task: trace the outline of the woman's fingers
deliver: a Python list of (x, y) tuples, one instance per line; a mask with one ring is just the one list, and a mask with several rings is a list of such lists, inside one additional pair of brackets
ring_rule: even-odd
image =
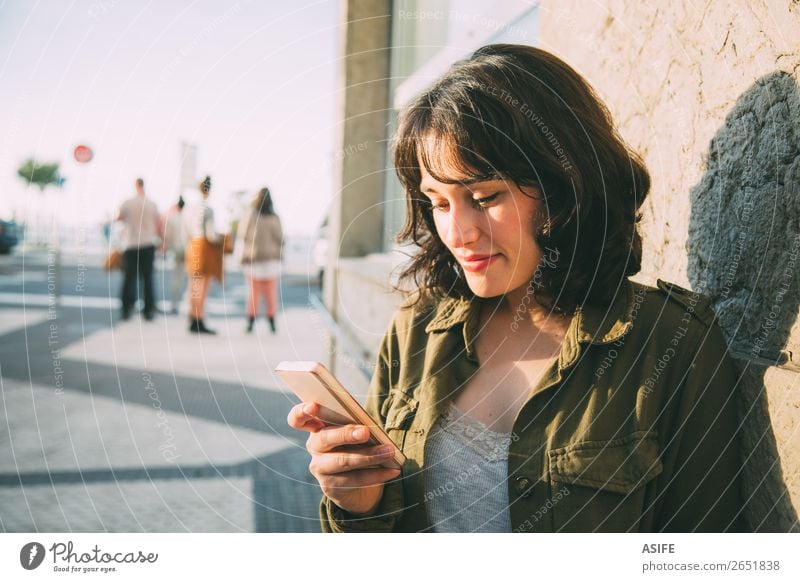
[(340, 474), (326, 476), (319, 480), (321, 489), (325, 495), (333, 497), (343, 494), (351, 493), (355, 489), (384, 483), (400, 475), (400, 469), (377, 468), (363, 469)]
[[(396, 451), (394, 445), (366, 445), (371, 437), (368, 428), (362, 425), (350, 424), (343, 426), (329, 425), (319, 419), (316, 415), (320, 413), (319, 403), (301, 403), (294, 406), (289, 412), (287, 422), (293, 428), (309, 432), (306, 447), (312, 457), (309, 467), (311, 473), (316, 477), (324, 491), (330, 492), (357, 489), (361, 487), (381, 484), (400, 475), (400, 469), (384, 466), (391, 463)], [(360, 447), (353, 448), (353, 445), (365, 445)]]
[(343, 426), (326, 426), (320, 430), (310, 434), (307, 440), (306, 448), (312, 455), (321, 453), (325, 453), (343, 445), (364, 444), (369, 440), (370, 436), (369, 430), (365, 426), (361, 425), (350, 424)]
[(315, 416), (319, 411), (319, 405), (316, 403), (300, 403), (291, 409), (287, 417), (287, 422), (292, 428), (312, 433), (318, 431), (327, 425)]
[(379, 445), (381, 446), (366, 447), (359, 450), (337, 451), (313, 455), (309, 468), (313, 475), (320, 476), (351, 472), (386, 463), (393, 458), (395, 451), (394, 447), (390, 445)]

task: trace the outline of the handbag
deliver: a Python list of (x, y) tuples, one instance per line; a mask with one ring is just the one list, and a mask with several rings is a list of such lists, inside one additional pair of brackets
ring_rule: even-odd
[(223, 254), (232, 254), (234, 250), (234, 240), (232, 234), (224, 234), (223, 245)]
[(209, 276), (215, 278), (222, 283), (223, 279), (223, 245), (210, 242), (204, 237), (196, 237), (191, 240), (186, 250), (185, 263), (185, 268), (188, 276), (192, 277), (205, 276)]
[(122, 252), (117, 249), (113, 249), (106, 258), (103, 265), (103, 269), (106, 271), (121, 270), (122, 266)]

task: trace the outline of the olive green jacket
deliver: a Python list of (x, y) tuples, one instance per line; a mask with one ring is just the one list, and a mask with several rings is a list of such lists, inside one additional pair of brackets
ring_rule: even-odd
[[(741, 471), (735, 401), (738, 379), (707, 298), (660, 280), (655, 288), (627, 281), (609, 309), (581, 308), (572, 320), (557, 360), (533, 388), (514, 422), (508, 457), (508, 494), (510, 518), (513, 532), (716, 532), (745, 530), (740, 497)], [(427, 310), (400, 308), (383, 339), (365, 407), (408, 458), (399, 477), (386, 483), (380, 505), (373, 515), (361, 518), (345, 512), (324, 495), (319, 508), (323, 532), (424, 532), (436, 529), (427, 518), (424, 482), (426, 437), (452, 398), (478, 368), (474, 347), (479, 313), (477, 300), (448, 299)]]

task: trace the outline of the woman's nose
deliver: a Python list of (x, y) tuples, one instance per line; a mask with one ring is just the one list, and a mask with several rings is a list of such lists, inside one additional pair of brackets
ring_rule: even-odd
[(451, 213), (445, 241), (449, 247), (454, 248), (464, 247), (477, 241), (480, 235), (480, 225), (481, 215), (470, 208), (465, 208), (453, 208)]

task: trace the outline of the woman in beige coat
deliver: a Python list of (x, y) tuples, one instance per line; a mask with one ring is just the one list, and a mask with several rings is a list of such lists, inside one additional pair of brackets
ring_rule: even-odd
[(242, 251), (241, 261), (245, 276), (249, 282), (249, 296), (247, 304), (247, 312), (248, 320), (247, 331), (251, 332), (258, 313), (258, 304), (262, 297), (266, 299), (267, 315), (272, 333), (276, 332), (275, 315), (277, 307), (277, 284), (281, 269), (281, 255), (283, 240), (281, 221), (275, 212), (269, 189), (265, 187), (260, 190), (251, 207), (245, 214), (239, 226), (240, 240)]

